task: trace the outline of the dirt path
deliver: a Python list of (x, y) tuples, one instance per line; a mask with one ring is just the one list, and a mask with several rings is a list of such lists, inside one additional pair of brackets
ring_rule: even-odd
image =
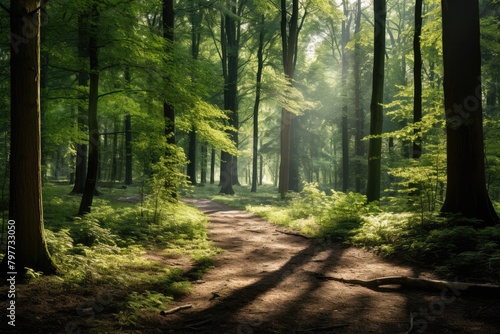
[(361, 249), (336, 245), (322, 245), (300, 237), (277, 232), (276, 227), (263, 219), (243, 211), (235, 210), (207, 200), (185, 200), (207, 214), (209, 218), (209, 238), (225, 252), (218, 256), (215, 268), (205, 275), (202, 282), (196, 285), (194, 291), (174, 306), (191, 304), (193, 308), (166, 316), (165, 324), (170, 333), (241, 333), (406, 333), (410, 327), (410, 313), (415, 315), (413, 333), (500, 333), (500, 322), (497, 318), (500, 311), (497, 301), (484, 297), (456, 296), (450, 291), (438, 293), (396, 289), (382, 292), (333, 281), (322, 281), (306, 272), (314, 271), (325, 275), (353, 279), (369, 279), (382, 276), (399, 275), (433, 277), (408, 266), (395, 265)]

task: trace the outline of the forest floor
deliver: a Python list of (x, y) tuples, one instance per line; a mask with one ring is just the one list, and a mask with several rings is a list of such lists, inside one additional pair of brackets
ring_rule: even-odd
[(159, 327), (174, 333), (345, 333), (500, 333), (500, 304), (490, 296), (455, 294), (447, 289), (439, 292), (394, 288), (390, 287), (376, 291), (363, 287), (330, 280), (322, 280), (320, 275), (311, 275), (311, 271), (326, 276), (348, 279), (370, 279), (387, 276), (402, 276), (436, 278), (430, 273), (411, 266), (387, 261), (363, 249), (332, 244), (327, 245), (295, 235), (286, 234), (260, 217), (207, 200), (190, 198), (187, 203), (194, 205), (209, 217), (209, 238), (224, 251), (217, 256), (215, 267), (207, 273), (190, 294), (178, 301), (171, 307), (189, 305), (193, 307), (165, 316), (166, 321)]
[[(184, 305), (190, 307), (167, 315), (162, 315), (158, 308), (154, 311), (138, 308), (136, 313), (127, 313), (131, 295), (145, 291), (162, 291), (163, 283), (118, 285), (109, 281), (78, 285), (65, 284), (59, 277), (46, 277), (16, 287), (17, 309), (16, 330), (12, 331), (5, 327), (5, 316), (0, 321), (0, 333), (71, 333), (76, 334), (133, 333), (150, 334), (173, 333), (230, 334), (292, 334), (331, 333), (347, 334), (380, 333), (387, 334), (440, 333), (500, 333), (500, 307), (498, 297), (460, 293), (445, 289), (438, 291), (402, 289), (397, 286), (376, 290), (341, 282), (321, 279), (321, 275), (347, 279), (369, 279), (387, 276), (402, 276), (436, 278), (433, 274), (414, 266), (385, 260), (371, 252), (339, 243), (324, 243), (296, 235), (286, 234), (284, 230), (253, 214), (203, 199), (186, 199), (185, 202), (196, 207), (208, 216), (208, 236), (213, 245), (221, 250), (210, 263), (214, 266), (200, 277), (198, 264), (189, 257), (151, 248), (136, 256), (153, 263), (154, 267), (143, 265), (123, 267), (124, 278), (143, 273), (147, 277), (161, 276), (164, 270), (180, 270), (184, 277), (192, 277), (192, 289), (166, 304), (158, 303), (165, 312)], [(2, 286), (0, 297), (4, 306), (6, 286)], [(139, 314), (138, 318), (132, 319), (130, 314)]]

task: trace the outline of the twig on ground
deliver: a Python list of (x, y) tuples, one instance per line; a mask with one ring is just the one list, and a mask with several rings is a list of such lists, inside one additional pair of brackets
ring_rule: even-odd
[(460, 282), (454, 282), (421, 278), (417, 278), (401, 276), (383, 277), (369, 280), (347, 279), (326, 276), (320, 273), (312, 272), (306, 272), (309, 274), (316, 277), (317, 279), (338, 281), (339, 282), (358, 285), (368, 288), (373, 289), (386, 285), (400, 285), (401, 287), (412, 288), (418, 288), (432, 290), (441, 290), (447, 288), (455, 290), (464, 291), (474, 290), (475, 291), (496, 292), (500, 291), (500, 286), (493, 284), (483, 284)]
[(168, 315), (173, 314), (179, 311), (192, 308), (192, 305), (190, 304), (186, 305), (184, 305), (177, 307), (174, 308), (166, 311), (161, 311), (160, 314), (163, 315)]

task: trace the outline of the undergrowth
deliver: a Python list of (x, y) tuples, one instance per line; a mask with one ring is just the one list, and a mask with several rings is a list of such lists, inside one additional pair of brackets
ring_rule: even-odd
[[(81, 217), (74, 217), (80, 200), (80, 196), (68, 195), (71, 187), (49, 184), (44, 187), (44, 221), (46, 238), (49, 251), (60, 272), (56, 280), (52, 277), (43, 277), (42, 273), (27, 271), (33, 279), (29, 284), (46, 286), (50, 290), (62, 285), (67, 294), (83, 295), (98, 299), (98, 290), (113, 291), (112, 303), (105, 306), (110, 314), (102, 314), (108, 317), (107, 321), (122, 326), (139, 326), (143, 317), (152, 312), (156, 314), (173, 300), (191, 292), (191, 281), (199, 279), (209, 268), (213, 267), (213, 256), (220, 251), (211, 245), (206, 236), (206, 217), (194, 208), (179, 202), (146, 197), (141, 200), (137, 195), (139, 189), (132, 187), (125, 189), (103, 189), (101, 195), (95, 198), (91, 213)], [(185, 263), (191, 261), (193, 268), (186, 272), (179, 268), (170, 267), (167, 260), (181, 257)]]

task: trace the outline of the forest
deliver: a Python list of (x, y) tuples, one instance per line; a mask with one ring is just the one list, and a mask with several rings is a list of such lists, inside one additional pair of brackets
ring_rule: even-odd
[(489, 0), (0, 0), (0, 333), (392, 333), (500, 333), (500, 217), (500, 42), (500, 1)]

